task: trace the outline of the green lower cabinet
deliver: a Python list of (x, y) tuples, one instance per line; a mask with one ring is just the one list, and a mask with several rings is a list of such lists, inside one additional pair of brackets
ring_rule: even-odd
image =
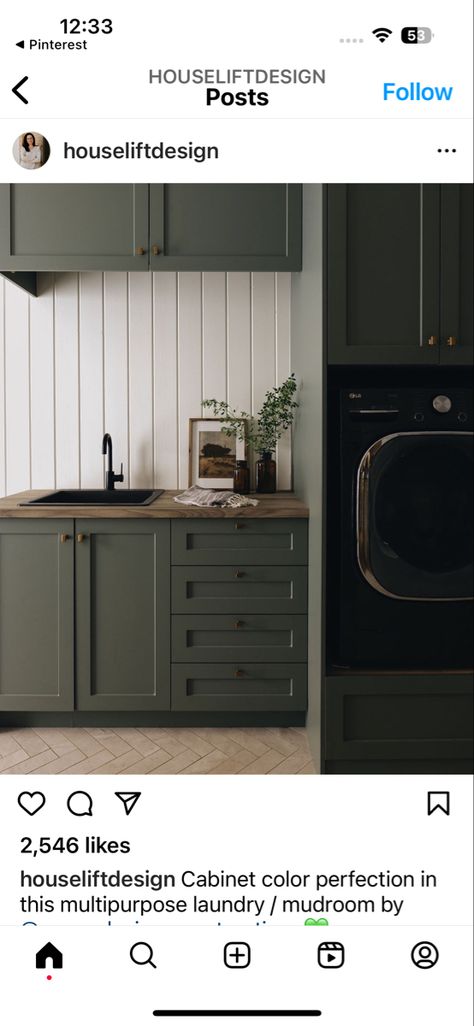
[(38, 712), (47, 711), (72, 711), (74, 707), (74, 608), (73, 595), (74, 565), (73, 520), (19, 520), (0, 520), (0, 711)]
[(381, 772), (397, 772), (399, 763), (408, 762), (421, 768), (430, 764), (431, 771), (443, 771), (443, 765), (464, 763), (466, 773), (473, 755), (473, 690), (471, 673), (436, 675), (417, 674), (327, 677), (324, 686), (325, 729), (324, 752), (326, 771), (337, 772), (338, 764), (344, 767), (341, 772), (368, 772), (367, 766), (371, 763)]
[(305, 616), (263, 616), (246, 614), (240, 618), (233, 616), (196, 616), (174, 615), (172, 621), (172, 658), (174, 663), (183, 661), (206, 662), (218, 661), (223, 663), (238, 660), (257, 662), (304, 662), (307, 658), (307, 622)]
[(212, 664), (175, 664), (172, 668), (172, 709), (178, 711), (205, 711), (209, 712), (224, 711), (232, 712), (285, 711), (305, 711), (307, 703), (307, 669), (305, 664), (256, 664), (248, 663), (231, 665), (210, 663)]
[(218, 520), (212, 519), (185, 519), (172, 521), (172, 561), (174, 565), (213, 567), (229, 564), (237, 569), (247, 566), (307, 566), (308, 552), (308, 529), (306, 520), (291, 518), (260, 519), (243, 517)]
[(240, 567), (202, 566), (198, 567), (174, 566), (172, 570), (172, 613), (240, 614), (245, 613), (275, 614), (294, 613), (305, 613), (307, 608), (307, 567), (250, 566)]
[(76, 520), (76, 704), (78, 710), (127, 711), (165, 710), (170, 708), (170, 655), (169, 634), (170, 556), (170, 521), (100, 520)]

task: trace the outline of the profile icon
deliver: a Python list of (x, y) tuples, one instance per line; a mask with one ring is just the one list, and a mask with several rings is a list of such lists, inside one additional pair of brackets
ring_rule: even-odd
[(30, 171), (36, 170), (42, 167), (48, 161), (50, 154), (50, 146), (48, 140), (40, 133), (31, 131), (27, 131), (16, 139), (13, 148), (13, 155), (17, 164), (24, 169)]

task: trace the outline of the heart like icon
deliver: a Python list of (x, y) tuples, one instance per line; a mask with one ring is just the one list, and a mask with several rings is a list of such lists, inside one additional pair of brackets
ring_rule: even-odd
[(22, 792), (18, 797), (18, 803), (20, 806), (28, 815), (33, 816), (42, 809), (46, 802), (46, 796), (41, 792), (37, 791), (35, 792)]

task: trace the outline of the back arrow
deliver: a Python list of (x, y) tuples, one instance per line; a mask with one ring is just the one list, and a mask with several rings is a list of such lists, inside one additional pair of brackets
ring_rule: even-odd
[(28, 100), (18, 91), (24, 84), (28, 80), (28, 76), (26, 76), (16, 84), (12, 89), (13, 94), (24, 103), (28, 105)]

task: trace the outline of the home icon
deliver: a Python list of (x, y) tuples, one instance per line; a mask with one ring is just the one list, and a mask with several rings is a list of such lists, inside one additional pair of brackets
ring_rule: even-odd
[(48, 958), (52, 960), (52, 968), (57, 969), (62, 969), (63, 965), (63, 955), (50, 941), (41, 949), (36, 954), (36, 969), (45, 969)]

